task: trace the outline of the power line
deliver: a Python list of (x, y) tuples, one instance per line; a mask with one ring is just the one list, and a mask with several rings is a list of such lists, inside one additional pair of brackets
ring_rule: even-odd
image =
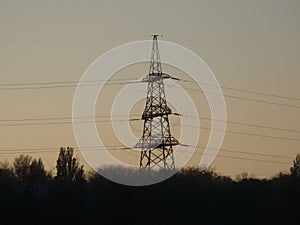
[[(98, 36), (76, 37), (65, 37), (61, 38), (43, 39), (28, 39), (6, 40), (0, 40), (0, 44), (7, 44), (28, 43), (33, 43), (54, 42), (60, 42), (81, 41), (93, 41), (109, 39), (117, 39), (140, 38), (148, 38), (149, 35), (141, 34), (138, 34), (134, 35), (126, 35)], [(197, 41), (198, 45), (218, 47), (235, 49), (251, 51), (260, 52), (271, 54), (277, 53), (284, 54), (290, 54), (290, 52), (284, 51), (280, 51), (272, 49), (273, 50), (267, 49), (256, 48), (251, 47), (247, 47), (232, 45), (204, 40), (192, 38), (192, 39), (184, 37), (182, 37), (171, 35), (167, 35), (169, 38), (174, 39), (181, 41)], [(297, 52), (295, 52), (296, 55), (300, 54)]]
[[(223, 94), (216, 93), (210, 92), (204, 92), (204, 91), (200, 89), (196, 89), (183, 87), (183, 89), (192, 91), (196, 92), (200, 92), (204, 94), (209, 94), (214, 95), (227, 97), (231, 98), (244, 100), (257, 102), (274, 105), (283, 106), (293, 108), (300, 108), (300, 106), (296, 105), (292, 105), (288, 104), (280, 103), (269, 101), (256, 99), (243, 97), (233, 95)], [(174, 86), (176, 85), (165, 84), (165, 86), (176, 88), (180, 88), (182, 87)], [(140, 91), (142, 91), (141, 90), (134, 88), (135, 90)], [(130, 85), (131, 89), (132, 88), (134, 87)]]
[[(132, 118), (130, 119), (126, 119), (106, 120), (96, 120), (72, 121), (63, 121), (53, 122), (33, 123), (8, 123), (0, 124), (0, 127), (4, 127), (25, 126), (35, 126), (54, 125), (68, 124), (77, 123), (95, 123), (93, 122), (100, 123), (111, 122), (115, 121), (120, 122), (137, 121), (141, 121), (143, 119), (136, 118)], [(300, 141), (300, 139), (294, 138), (289, 138), (280, 136), (264, 135), (257, 134), (245, 132), (235, 131), (226, 129), (226, 132), (231, 133), (258, 137), (269, 138), (285, 140), (292, 141)], [(201, 127), (192, 125), (182, 124), (181, 126), (210, 130), (220, 131), (224, 131), (223, 130), (217, 129), (213, 129), (206, 127)], [(40, 121), (42, 121), (48, 118), (38, 118), (40, 119), (34, 119)], [(68, 117), (63, 117), (59, 119), (63, 119)], [(174, 125), (178, 124), (178, 122), (176, 122)], [(94, 117), (97, 118), (102, 118), (100, 117)], [(18, 120), (21, 121), (23, 120)]]
[(252, 161), (261, 162), (268, 163), (272, 163), (281, 164), (290, 165), (291, 163), (284, 162), (278, 161), (269, 160), (253, 159), (242, 157), (224, 156), (226, 155), (217, 155), (216, 157), (226, 158), (235, 159), (243, 160)]
[[(115, 117), (120, 118), (124, 117), (126, 118), (129, 116), (127, 115), (113, 115), (115, 116), (109, 115), (100, 115), (98, 116), (92, 117), (88, 116), (72, 117), (49, 117), (35, 118), (31, 118), (13, 119), (4, 119), (0, 120), (0, 122), (13, 122), (30, 121), (36, 121), (53, 120), (69, 120), (73, 119), (77, 120), (78, 119), (82, 119), (105, 118), (110, 118)], [(138, 114), (133, 114), (130, 116), (141, 116)], [(131, 119), (134, 120), (134, 118)]]
[[(71, 80), (69, 81), (56, 81), (42, 82), (38, 82), (20, 83), (1, 83), (0, 86), (3, 87), (20, 86), (26, 86), (41, 85), (64, 84), (78, 84), (81, 82), (79, 81)], [(138, 78), (118, 78), (120, 79), (114, 78), (116, 79), (104, 80), (98, 80), (84, 81), (81, 83), (103, 83), (115, 81), (130, 81), (140, 79)]]
[[(60, 147), (40, 147), (38, 148), (26, 148), (6, 149), (0, 149), (0, 154), (4, 154), (12, 152), (13, 153), (26, 153), (29, 151), (35, 153), (42, 153), (46, 151), (59, 152), (59, 150), (53, 150), (56, 149), (60, 149)], [(140, 150), (135, 150), (133, 146), (128, 147), (124, 147), (124, 145), (114, 145), (106, 146), (102, 145), (104, 146), (85, 146), (83, 151), (92, 150), (98, 151), (105, 150), (124, 150), (124, 149), (137, 151), (138, 152)], [(279, 158), (294, 159), (294, 157), (288, 156), (270, 154), (253, 152), (241, 151), (236, 151), (236, 150), (220, 148), (219, 150), (225, 152), (239, 153), (243, 154), (247, 154), (256, 156), (260, 156), (273, 157)], [(192, 148), (197, 148), (206, 149), (206, 147), (202, 146), (195, 146), (183, 144), (180, 144), (180, 146)], [(80, 149), (77, 147), (72, 148), (76, 151)], [(208, 148), (210, 149), (217, 150), (219, 149), (214, 148)]]
[(10, 40), (0, 40), (0, 44), (4, 44), (21, 43), (25, 43), (44, 42), (56, 42), (75, 41), (83, 41), (94, 40), (113, 39), (135, 38), (148, 37), (147, 35), (142, 35), (126, 35), (108, 36), (103, 36), (85, 37), (65, 38), (47, 39), (28, 39)]
[[(60, 125), (64, 124), (81, 123), (94, 123), (94, 122), (98, 123), (105, 122), (114, 122), (111, 120), (91, 120), (87, 121), (70, 121), (52, 122), (34, 123), (18, 123), (4, 124), (0, 124), (0, 127), (19, 126), (35, 126), (52, 125)], [(116, 121), (120, 122), (133, 121), (139, 121), (142, 119), (120, 119), (118, 120), (113, 120)]]
[[(278, 136), (267, 135), (263, 135), (251, 133), (236, 131), (234, 131), (226, 129), (226, 132), (235, 134), (239, 134), (244, 135), (253, 136), (267, 138), (277, 139), (291, 141), (300, 141), (300, 139), (293, 138), (289, 138)], [(206, 127), (202, 127), (190, 125), (181, 125), (184, 126), (189, 127), (202, 129), (209, 130), (219, 131), (223, 131), (224, 130), (211, 128)]]
[[(112, 118), (122, 118), (124, 117), (126, 119), (116, 119), (115, 121), (137, 121), (141, 120), (140, 115), (138, 114), (133, 114), (130, 116), (136, 117), (138, 118), (133, 118), (127, 119), (129, 115), (113, 115), (115, 116), (107, 115), (101, 115), (93, 117), (82, 116), (80, 117), (53, 117), (33, 118), (11, 119), (4, 119), (0, 120), (0, 123), (7, 122), (18, 122), (37, 121), (58, 120), (75, 120), (75, 121), (76, 122), (81, 122), (76, 120), (82, 119), (93, 119), (110, 118), (112, 119), (110, 120), (100, 120), (97, 122), (112, 122), (114, 121)], [(240, 125), (255, 127), (269, 129), (278, 130), (282, 131), (295, 132), (299, 133), (300, 131), (300, 130), (291, 129), (283, 128), (268, 126), (261, 125), (249, 123), (240, 122), (227, 120), (214, 120), (215, 121), (230, 123)], [(191, 118), (197, 118), (205, 120), (213, 120), (213, 119), (206, 117), (200, 117), (177, 113), (173, 113), (173, 115), (186, 117)], [(21, 124), (0, 124), (0, 126), (12, 126), (17, 125), (15, 126), (25, 125), (27, 125), (23, 123), (19, 123)], [(178, 125), (178, 120), (177, 122), (172, 125)], [(32, 125), (31, 123), (28, 125)]]
[[(291, 163), (279, 161), (270, 160), (258, 159), (248, 158), (244, 157), (232, 156), (228, 156), (217, 154), (216, 157), (227, 158), (234, 159), (245, 160), (252, 161), (263, 162), (272, 163), (283, 164), (290, 165)], [(193, 154), (204, 155), (210, 155), (214, 156), (215, 155), (207, 153), (193, 152)], [(228, 151), (228, 150), (220, 148), (220, 151)], [(205, 147), (195, 147), (197, 148), (206, 149)], [(188, 147), (192, 147), (194, 146), (184, 145), (183, 146)], [(234, 152), (233, 150), (232, 152)], [(285, 156), (284, 158), (286, 158)]]
[[(76, 87), (79, 83), (79, 81), (72, 80), (70, 81), (57, 81), (41, 82), (19, 83), (4, 83), (0, 84), (0, 87), (5, 87), (24, 86), (47, 85), (51, 85), (66, 84), (76, 84)], [(246, 90), (237, 88), (224, 86), (220, 86), (223, 89), (234, 90), (236, 91), (249, 93), (267, 96), (280, 98), (292, 100), (300, 100), (300, 98), (279, 95), (268, 93), (250, 90)], [(106, 85), (115, 84), (116, 84), (137, 83), (135, 82), (126, 82), (108, 83), (106, 82), (119, 81), (128, 81), (137, 80), (141, 78), (136, 77), (138, 78), (124, 78), (108, 80), (97, 80), (85, 81), (80, 84), (98, 83), (100, 84), (105, 83)], [(11, 90), (22, 89), (28, 89), (25, 87), (17, 87), (15, 88), (0, 88), (0, 90), (8, 90), (13, 89)], [(176, 79), (177, 81), (193, 83), (194, 84), (198, 84), (194, 81), (182, 79)], [(206, 86), (207, 86), (220, 87), (216, 85), (200, 82), (202, 84)], [(48, 86), (42, 86), (40, 87), (34, 87), (37, 88), (48, 88)], [(67, 86), (52, 86), (55, 87), (65, 87)], [(68, 87), (73, 87), (73, 85), (69, 86)]]
[[(232, 90), (242, 92), (250, 93), (254, 94), (267, 96), (280, 98), (292, 100), (296, 100), (299, 101), (300, 99), (300, 98), (293, 97), (287, 96), (279, 95), (263, 92), (255, 91), (251, 90), (247, 90), (231, 87), (224, 86), (220, 86), (223, 89)], [(183, 82), (187, 82), (195, 84), (197, 84), (197, 82), (190, 80), (179, 79), (179, 81)], [(219, 87), (218, 85), (216, 85), (200, 82), (200, 84), (202, 84), (206, 86)]]
[(234, 121), (226, 120), (221, 120), (213, 119), (206, 117), (199, 117), (193, 116), (182, 114), (176, 113), (172, 113), (175, 115), (187, 117), (193, 118), (197, 118), (205, 120), (209, 120), (223, 122), (234, 124), (248, 126), (260, 128), (270, 129), (283, 131), (294, 132), (300, 132), (300, 130), (291, 129), (283, 128), (268, 126), (261, 125), (248, 123)]
[[(28, 123), (8, 124), (0, 124), (0, 127), (4, 127), (3, 126), (7, 127), (12, 126), (10, 127), (17, 126), (35, 126), (54, 125), (70, 124), (75, 123), (93, 123), (95, 122), (93, 121), (64, 121), (60, 122), (54, 122), (34, 123)], [(265, 135), (261, 135), (257, 134), (244, 132), (234, 131), (226, 129), (226, 132), (231, 133), (245, 135), (261, 137), (265, 138), (269, 138), (285, 140), (292, 141), (300, 141), (300, 139), (293, 138), (289, 138), (278, 136)], [(190, 125), (180, 125), (183, 126), (195, 128), (198, 128), (208, 130), (222, 131), (224, 130), (217, 129), (213, 129), (206, 127), (201, 127)], [(120, 122), (133, 121), (138, 121), (142, 119), (132, 119), (128, 120), (115, 120)], [(95, 121), (96, 123), (107, 122), (113, 122), (110, 120), (104, 120), (96, 121), (98, 120)]]
[[(300, 108), (300, 106), (287, 104), (279, 103), (270, 101), (255, 99), (243, 97), (232, 95), (225, 94), (221, 94), (210, 92), (204, 92), (203, 90), (188, 88), (184, 87), (184, 89), (197, 92), (200, 92), (204, 94), (209, 94), (214, 95), (227, 97), (237, 99), (245, 100), (250, 101), (263, 103), (268, 104), (282, 106), (292, 108)], [(178, 88), (180, 88), (174, 85), (170, 85), (166, 84), (166, 86)]]
[[(53, 82), (48, 82), (26, 83), (21, 83), (17, 84), (10, 83), (4, 84), (0, 84), (4, 88), (0, 88), (0, 91), (21, 90), (49, 89), (58, 88), (64, 88), (77, 87), (79, 83), (75, 81), (57, 81)], [(118, 79), (121, 80), (127, 80), (127, 82), (120, 82), (108, 83), (115, 80), (104, 81), (106, 80), (85, 81), (79, 85), (82, 87), (88, 87), (97, 86), (101, 84), (106, 85), (119, 85), (128, 84), (141, 83), (141, 81), (128, 81), (130, 78), (126, 79)], [(243, 97), (232, 95), (224, 94), (223, 96), (238, 99), (252, 101), (269, 104), (283, 106), (293, 108), (300, 108), (300, 106), (280, 103), (269, 101), (250, 98)], [(286, 96), (277, 95), (266, 93), (260, 92), (229, 87), (221, 87), (225, 89), (230, 89), (238, 91), (252, 93), (269, 96), (287, 99), (294, 100), (300, 100), (299, 98), (297, 98)], [(203, 93), (222, 96), (217, 93), (208, 92), (204, 92), (200, 89), (187, 88), (185, 86), (184, 89), (192, 91), (202, 92)], [(182, 78), (177, 80), (185, 82), (190, 82), (194, 83), (193, 81), (183, 80)], [(178, 88), (180, 88), (174, 85), (165, 85), (168, 86)], [(217, 86), (215, 85), (207, 84), (203, 83), (204, 85), (213, 86)], [(35, 85), (44, 85), (42, 86), (34, 86)], [(49, 84), (52, 86), (44, 86)], [(67, 83), (69, 85), (62, 85)], [(92, 84), (96, 82), (98, 84)], [(61, 85), (56, 85), (60, 83)], [(33, 86), (35, 87), (29, 87)]]
[[(52, 150), (55, 148), (35, 148), (31, 149), (20, 149), (0, 150), (0, 154), (6, 155), (15, 154), (28, 154), (49, 153), (59, 153), (59, 150)], [(139, 156), (129, 152), (125, 150), (133, 150), (133, 149), (129, 147), (125, 147), (122, 145), (114, 145), (116, 146), (112, 146), (84, 147), (84, 150), (79, 150), (79, 148), (78, 147), (74, 148), (73, 147), (74, 151), (102, 151), (106, 150), (111, 151), (124, 151), (129, 154), (130, 153), (134, 156), (137, 157)], [(291, 163), (284, 162), (280, 161), (269, 160), (259, 159), (255, 159), (243, 157), (233, 156), (227, 156), (218, 154), (217, 157), (235, 159), (236, 159), (261, 162), (274, 163), (290, 165)], [(244, 152), (225, 149), (220, 148), (221, 153), (222, 152), (228, 152), (237, 153), (248, 154), (256, 156), (273, 157), (284, 158), (289, 159), (293, 159), (293, 157), (275, 155), (259, 153)], [(188, 147), (206, 149), (205, 147), (197, 146), (198, 147), (187, 145), (183, 145), (181, 146)], [(193, 152), (192, 152), (193, 154), (204, 155), (202, 154), (211, 155), (207, 153)], [(186, 152), (186, 151), (176, 149), (175, 151)], [(3, 151), (8, 151), (6, 152)]]
[[(45, 89), (62, 88), (67, 88), (78, 87), (79, 83), (76, 84), (64, 85), (43, 86), (36, 86), (32, 87), (28, 86), (24, 87), (8, 87), (0, 88), (0, 91), (20, 90), (32, 90)], [(111, 85), (120, 85), (127, 84), (140, 83), (136, 81), (134, 83), (134, 81), (132, 82), (127, 82), (109, 83), (99, 83), (98, 81), (98, 84), (85, 84), (88, 82), (81, 84), (80, 83), (80, 87), (93, 87), (101, 85), (106, 85), (104, 86)]]
[[(15, 154), (34, 153), (44, 153), (57, 152), (58, 154), (60, 148), (57, 149), (59, 150), (53, 150), (58, 148), (57, 147), (42, 147), (38, 148), (27, 148), (21, 149), (23, 148), (13, 149), (2, 149), (0, 150), (0, 154)], [(84, 150), (79, 150), (79, 148), (77, 147), (73, 147), (74, 151), (93, 151), (109, 150), (118, 151), (131, 149), (133, 148), (125, 147), (123, 146), (125, 145), (115, 145), (111, 146), (96, 146), (84, 147), (83, 146)]]
[[(299, 101), (300, 99), (300, 98), (293, 97), (287, 96), (279, 95), (268, 93), (256, 91), (249, 90), (245, 90), (237, 88), (232, 87), (220, 86), (206, 83), (200, 82), (200, 84), (202, 84), (205, 86), (220, 87), (223, 89), (233, 90), (236, 91), (249, 93), (261, 95), (273, 97), (285, 99), (291, 100), (295, 100)], [(197, 82), (189, 80), (174, 78), (170, 78), (172, 79), (183, 82), (188, 82), (194, 84), (198, 84)], [(183, 87), (185, 89), (193, 91), (198, 91), (204, 93), (202, 90)], [(173, 85), (167, 84), (165, 85), (168, 86), (173, 87), (180, 88), (178, 87)], [(213, 94), (220, 95), (216, 93), (206, 92), (204, 92), (209, 94)], [(231, 97), (233, 96), (225, 95), (223, 96)], [(138, 89), (137, 89), (135, 90), (142, 91)], [(251, 100), (255, 100), (257, 99), (253, 99)], [(238, 95), (237, 97), (239, 97)], [(259, 101), (258, 99), (257, 101)], [(271, 101), (270, 103), (272, 103)], [(248, 101), (248, 98), (247, 99)]]
[[(262, 153), (254, 152), (240, 151), (229, 149), (225, 148), (227, 149), (222, 148), (218, 149), (214, 148), (208, 148), (209, 149), (215, 150), (219, 150), (223, 152), (227, 152), (236, 153), (244, 154), (258, 156), (270, 157), (281, 158), (290, 159), (294, 159), (294, 157), (288, 156), (278, 155)], [(186, 147), (199, 148), (204, 149), (208, 149), (206, 148), (208, 147), (200, 146), (196, 146), (181, 144), (181, 146)]]
[[(236, 49), (249, 52), (249, 51), (258, 52), (266, 54), (286, 54), (290, 55), (292, 53), (289, 51), (282, 51), (274, 50), (274, 48), (270, 49), (257, 48), (234, 45), (226, 44), (218, 42), (209, 41), (198, 38), (189, 38), (170, 35), (167, 36), (170, 37), (179, 41), (197, 41), (198, 46), (199, 45), (206, 46), (220, 47), (223, 48), (227, 48)], [(295, 52), (293, 53), (299, 55), (299, 52)]]
[[(260, 156), (267, 157), (282, 158), (290, 159), (294, 159), (294, 157), (287, 156), (277, 155), (268, 154), (262, 153), (258, 153), (256, 152), (254, 153), (242, 151), (231, 150), (229, 149), (223, 149), (223, 148), (219, 151), (226, 152), (237, 153), (249, 155)], [(201, 148), (203, 148), (202, 146)]]

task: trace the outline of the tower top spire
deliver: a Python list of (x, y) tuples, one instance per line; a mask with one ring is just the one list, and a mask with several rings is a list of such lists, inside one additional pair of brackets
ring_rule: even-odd
[(162, 69), (160, 57), (158, 45), (158, 42), (157, 37), (162, 35), (154, 34), (153, 35), (153, 41), (151, 55), (150, 68), (149, 72), (149, 76), (161, 76), (162, 72)]

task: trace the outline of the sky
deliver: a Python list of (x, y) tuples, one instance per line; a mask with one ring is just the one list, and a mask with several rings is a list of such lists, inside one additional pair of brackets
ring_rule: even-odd
[[(68, 1), (30, 1), (10, 1), (0, 0), (0, 100), (1, 104), (0, 131), (0, 160), (10, 161), (20, 153), (29, 152), (34, 157), (41, 157), (49, 170), (54, 168), (60, 146), (76, 146), (71, 123), (57, 124), (49, 124), (49, 120), (39, 125), (30, 125), (41, 122), (23, 120), (31, 118), (71, 117), (75, 87), (36, 89), (23, 89), (18, 84), (27, 83), (79, 81), (84, 72), (93, 61), (110, 49), (129, 42), (150, 39), (152, 33), (163, 34), (162, 40), (174, 42), (190, 49), (201, 57), (215, 74), (221, 86), (242, 90), (249, 90), (254, 92), (242, 92), (230, 89), (223, 89), (225, 95), (237, 96), (242, 98), (225, 97), (229, 121), (238, 122), (228, 124), (228, 130), (233, 132), (227, 132), (221, 149), (229, 150), (223, 151), (214, 161), (211, 167), (221, 174), (235, 176), (243, 171), (258, 177), (270, 177), (282, 171), (287, 172), (300, 148), (300, 137), (298, 132), (286, 130), (300, 130), (299, 103), (300, 66), (299, 62), (300, 48), (300, 2), (296, 0), (264, 0), (158, 1)], [(118, 72), (115, 77), (135, 77), (134, 73), (145, 74), (150, 65), (142, 64)], [(199, 109), (203, 110), (204, 115), (209, 114), (203, 95), (190, 92)], [(104, 107), (110, 102), (103, 103), (99, 101), (96, 112), (109, 114), (109, 109)], [(187, 76), (176, 69), (165, 66), (166, 71), (180, 77)], [(202, 154), (195, 154), (188, 165), (194, 166), (199, 163)], [(202, 145), (207, 142), (209, 131), (203, 131), (198, 145)], [(252, 124), (281, 129), (269, 129), (243, 125), (237, 123)], [(259, 92), (280, 96), (287, 96), (296, 99), (254, 94)], [(144, 106), (142, 102), (133, 111), (137, 113), (142, 111)], [(75, 153), (87, 168), (89, 167), (79, 153)], [(98, 125), (98, 131), (105, 130), (109, 125)], [(142, 123), (135, 124), (137, 132), (142, 129)], [(127, 160), (138, 163), (138, 155)], [(107, 137), (107, 143), (113, 143), (114, 138)], [(256, 99), (260, 101), (250, 101), (243, 98)], [(52, 149), (42, 153), (41, 149)], [(256, 135), (238, 134), (242, 132)], [(176, 124), (176, 118), (170, 122)], [(270, 104), (265, 102), (274, 102), (278, 104)], [(10, 87), (4, 84), (15, 84)], [(15, 87), (11, 91), (6, 88)], [(186, 88), (193, 87), (185, 84)], [(178, 133), (175, 126), (174, 133)], [(274, 136), (281, 138), (265, 137)]]

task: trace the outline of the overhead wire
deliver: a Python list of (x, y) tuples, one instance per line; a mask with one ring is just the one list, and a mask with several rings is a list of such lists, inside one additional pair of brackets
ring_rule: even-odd
[[(8, 155), (11, 154), (17, 155), (20, 154), (30, 154), (51, 153), (59, 153), (59, 150), (52, 150), (55, 148), (35, 148), (31, 149), (28, 149), (24, 150), (20, 149), (0, 150), (0, 154)], [(129, 153), (133, 156), (136, 157), (137, 155), (132, 153), (132, 152), (128, 152), (128, 150), (133, 150), (131, 147), (121, 147), (122, 145), (119, 145), (120, 147), (114, 146), (83, 147), (83, 149), (79, 149), (78, 147), (72, 149), (75, 151), (124, 151), (129, 154)], [(261, 159), (257, 159), (235, 156), (229, 156), (217, 154), (217, 157), (234, 159), (247, 160), (261, 162), (275, 163), (284, 164), (290, 165), (291, 163), (279, 161)], [(224, 149), (220, 148), (220, 152), (227, 152), (247, 154), (253, 155), (255, 156), (274, 157), (290, 159), (293, 159), (293, 157), (283, 156), (268, 154), (255, 153), (247, 152), (236, 151), (227, 149)], [(186, 145), (182, 145), (182, 146), (187, 147), (206, 149), (205, 147), (197, 146)], [(209, 153), (205, 153), (197, 152), (193, 151), (192, 154), (199, 154), (201, 155), (206, 154), (210, 155)], [(140, 151), (136, 150), (133, 151), (140, 153)], [(182, 153), (186, 152), (185, 150), (181, 150)], [(178, 152), (178, 149), (173, 150)]]
[(143, 37), (144, 38), (149, 36), (150, 35), (140, 34), (133, 34), (129, 35), (122, 35), (106, 36), (102, 35), (104, 36), (85, 37), (76, 37), (70, 38), (72, 37), (65, 38), (67, 37), (48, 39), (27, 39), (9, 40), (0, 40), (0, 44), (5, 44), (24, 43), (45, 42), (56, 42), (75, 41), (81, 41), (96, 40), (111, 39), (115, 39), (134, 38), (139, 38)]
[(256, 124), (241, 122), (234, 121), (228, 120), (222, 120), (214, 119), (206, 117), (193, 116), (184, 114), (176, 113), (172, 113), (175, 115), (187, 117), (203, 119), (204, 120), (216, 121), (220, 122), (224, 122), (234, 124), (246, 126), (256, 127), (259, 128), (270, 129), (284, 131), (291, 132), (295, 132), (299, 133), (300, 131), (300, 130), (284, 128), (275, 127), (271, 126), (260, 125)]
[[(219, 87), (221, 87), (223, 89), (232, 90), (236, 91), (249, 93), (254, 94), (267, 96), (286, 99), (292, 100), (296, 100), (299, 101), (300, 99), (300, 98), (292, 97), (290, 96), (278, 95), (270, 93), (256, 91), (250, 90), (246, 90), (232, 87), (224, 86), (220, 86), (212, 84), (205, 83), (203, 82), (198, 83), (206, 86)], [(193, 83), (194, 84), (199, 84), (196, 82), (191, 80), (179, 79), (178, 80), (178, 81), (185, 82)]]
[[(0, 91), (19, 90), (25, 90), (44, 89), (61, 88), (76, 87), (80, 84), (80, 87), (88, 87), (97, 86), (101, 84), (104, 85), (116, 85), (129, 84), (140, 83), (143, 81), (136, 81), (138, 80), (130, 81), (119, 82), (109, 83), (114, 80), (107, 81), (103, 80), (95, 80), (93, 81), (85, 81), (79, 84), (78, 82), (74, 81), (63, 81), (47, 82), (29, 83), (11, 84), (13, 83), (0, 84)], [(218, 95), (238, 99), (263, 103), (282, 106), (293, 108), (300, 108), (300, 106), (296, 105), (287, 104), (270, 101), (257, 99), (249, 98), (238, 96), (225, 94), (221, 95), (219, 93), (207, 92), (202, 91), (204, 90), (184, 87), (187, 90), (201, 92), (205, 94)], [(283, 98), (293, 100), (300, 100), (299, 98), (296, 98), (287, 96), (283, 96), (260, 92), (240, 89), (228, 87), (224, 87), (222, 88), (246, 92), (275, 97), (279, 98)], [(165, 84), (166, 86), (180, 88), (174, 85)], [(187, 80), (181, 79), (175, 79), (180, 81), (187, 82)], [(215, 86), (215, 85), (207, 84), (203, 83), (204, 85)], [(34, 86), (35, 85), (42, 85), (44, 86)], [(50, 84), (52, 86), (45, 86)], [(131, 80), (130, 79), (123, 79), (125, 80)], [(61, 83), (62, 85), (56, 85)], [(63, 85), (64, 84), (70, 84), (68, 85)], [(196, 82), (188, 81), (194, 83)]]
[[(72, 118), (71, 117), (67, 117), (37, 118), (28, 119), (10, 120), (1, 120), (0, 123), (0, 127), (4, 127), (25, 126), (32, 126), (55, 125), (67, 124), (78, 123), (104, 123), (116, 121), (117, 122), (142, 121), (141, 120), (143, 119), (139, 118), (119, 119), (118, 119), (96, 120), (102, 118), (102, 116), (97, 116), (96, 115), (95, 120), (91, 117), (76, 117), (71, 120)], [(254, 133), (230, 130), (226, 129), (226, 132), (231, 133), (258, 137), (278, 139), (282, 140), (295, 141), (300, 141), (300, 139), (296, 138), (290, 138), (286, 137), (269, 135), (265, 135)], [(200, 126), (191, 125), (187, 124), (180, 124), (180, 126), (182, 126), (202, 129), (209, 130), (222, 131), (224, 130), (212, 128)], [(31, 123), (2, 123), (7, 121), (11, 122), (36, 121), (45, 121), (47, 122)], [(263, 126), (262, 128), (265, 128), (278, 130), (278, 129), (282, 130), (281, 128), (275, 127), (267, 127)], [(63, 120), (67, 119), (71, 121), (50, 121), (53, 119), (58, 120)], [(247, 126), (253, 126), (257, 126), (253, 124), (244, 124)], [(179, 124), (179, 120), (174, 124), (172, 125), (177, 125)], [(176, 115), (180, 115), (182, 114), (174, 113), (172, 114)], [(79, 119), (91, 119), (89, 120), (77, 120)], [(296, 130), (291, 130), (294, 132), (299, 132)], [(186, 115), (181, 115), (184, 116), (188, 116)], [(289, 130), (287, 129), (282, 129), (285, 130)], [(241, 124), (243, 123), (239, 123), (237, 124)], [(259, 125), (256, 127), (260, 127)]]
[(291, 141), (295, 141), (300, 142), (300, 139), (294, 138), (290, 138), (278, 136), (266, 135), (264, 135), (252, 133), (238, 131), (228, 130), (229, 129), (224, 130), (220, 129), (210, 128), (201, 126), (187, 125), (181, 125), (184, 126), (189, 127), (202, 129), (209, 130), (219, 131), (221, 132), (225, 131), (229, 133), (245, 135), (252, 136), (267, 138), (277, 139)]
[[(56, 120), (72, 120), (76, 121), (80, 119), (90, 119), (111, 118), (111, 120), (102, 121), (104, 122), (114, 121), (113, 120), (112, 118), (120, 118), (124, 117), (126, 119), (116, 119), (116, 121), (127, 121), (142, 120), (139, 114), (133, 114), (129, 115), (136, 118), (131, 118), (127, 119), (128, 115), (100, 115), (93, 117), (84, 116), (78, 117), (69, 117), (65, 116), (61, 117), (51, 117), (33, 118), (11, 119), (1, 119), (0, 121), (0, 126), (4, 126), (17, 125), (17, 127), (20, 124), (1, 124), (1, 123), (8, 122), (20, 122), (35, 121)], [(284, 128), (269, 126), (255, 124), (242, 122), (227, 120), (222, 120), (214, 119), (206, 117), (188, 115), (186, 114), (176, 113), (172, 113), (173, 115), (178, 116), (186, 117), (204, 119), (202, 120), (216, 121), (230, 123), (239, 125), (255, 127), (260, 128), (270, 129), (284, 131), (300, 133), (300, 130)], [(20, 125), (25, 125), (21, 122)], [(177, 121), (174, 125), (178, 124)]]
[[(287, 104), (275, 102), (271, 101), (263, 100), (256, 99), (243, 97), (239, 96), (224, 94), (215, 93), (206, 91), (204, 92), (203, 90), (199, 89), (188, 88), (184, 87), (183, 89), (192, 91), (196, 92), (200, 92), (204, 94), (220, 96), (222, 96), (235, 99), (239, 99), (249, 101), (257, 102), (274, 105), (287, 107), (291, 108), (295, 108), (299, 109), (300, 107), (300, 106), (296, 105)], [(177, 86), (173, 85), (165, 84), (165, 86), (177, 88), (180, 88)]]

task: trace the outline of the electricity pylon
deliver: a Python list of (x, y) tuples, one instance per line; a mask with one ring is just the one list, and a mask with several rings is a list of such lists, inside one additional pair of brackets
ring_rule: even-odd
[(153, 42), (149, 74), (141, 81), (148, 82), (147, 93), (146, 106), (142, 116), (144, 123), (143, 133), (142, 137), (135, 146), (137, 148), (141, 148), (140, 165), (141, 168), (149, 168), (158, 167), (167, 170), (171, 170), (175, 169), (175, 165), (173, 151), (173, 146), (179, 144), (178, 142), (171, 134), (168, 115), (172, 113), (171, 109), (167, 106), (166, 97), (164, 86), (164, 79), (172, 78), (171, 76), (162, 72), (162, 68), (158, 46), (157, 35), (153, 35)]

